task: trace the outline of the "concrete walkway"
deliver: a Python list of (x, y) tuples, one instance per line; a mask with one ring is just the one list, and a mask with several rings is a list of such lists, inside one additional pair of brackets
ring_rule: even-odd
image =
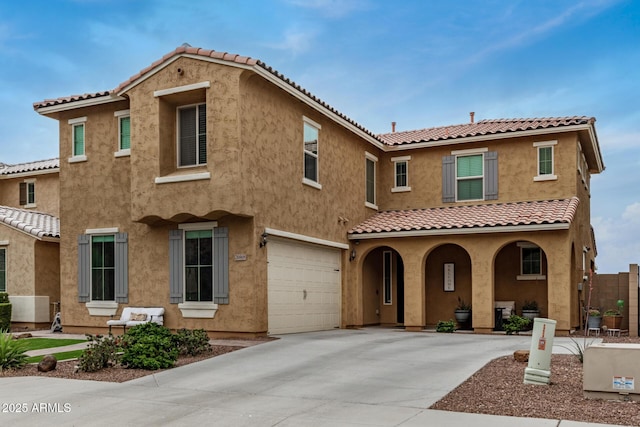
[[(280, 339), (121, 384), (38, 377), (12, 377), (0, 379), (0, 402), (24, 405), (25, 412), (0, 412), (0, 424), (16, 426), (40, 424), (110, 426), (186, 426), (199, 425), (236, 426), (409, 426), (512, 427), (516, 426), (581, 427), (598, 425), (558, 420), (507, 417), (428, 410), (430, 406), (492, 359), (530, 346), (530, 337), (461, 334), (408, 333), (400, 330), (370, 328), (361, 330), (340, 330), (284, 336)], [(556, 344), (569, 344), (569, 339), (556, 339)], [(561, 347), (557, 347), (559, 352), (567, 352)]]

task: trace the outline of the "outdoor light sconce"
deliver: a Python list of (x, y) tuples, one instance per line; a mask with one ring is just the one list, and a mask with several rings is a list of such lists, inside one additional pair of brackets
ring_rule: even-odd
[(355, 248), (353, 248), (350, 253), (349, 260), (349, 261), (353, 261), (356, 257), (356, 252)]
[(261, 240), (259, 244), (259, 247), (262, 248), (268, 243), (267, 236), (268, 238), (268, 235), (265, 230), (265, 232), (262, 233), (260, 237), (261, 237)]

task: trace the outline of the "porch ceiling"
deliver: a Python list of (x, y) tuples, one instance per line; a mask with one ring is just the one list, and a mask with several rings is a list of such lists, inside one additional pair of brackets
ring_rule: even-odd
[(504, 232), (526, 230), (567, 229), (573, 220), (580, 200), (576, 197), (568, 199), (491, 204), (455, 206), (421, 209), (379, 212), (353, 228), (348, 233), (351, 240), (355, 239), (413, 235), (429, 235)]

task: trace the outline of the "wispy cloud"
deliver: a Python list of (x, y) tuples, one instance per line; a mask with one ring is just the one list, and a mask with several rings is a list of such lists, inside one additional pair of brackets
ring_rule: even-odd
[(295, 55), (302, 54), (311, 50), (315, 40), (320, 31), (318, 29), (306, 28), (302, 30), (296, 27), (286, 30), (282, 35), (282, 39), (275, 42), (265, 43), (264, 45), (270, 48), (289, 52)]
[(598, 256), (596, 260), (597, 265), (602, 265), (606, 266), (606, 271), (600, 269), (599, 273), (615, 273), (628, 270), (628, 263), (637, 262), (640, 252), (640, 241), (637, 237), (640, 233), (640, 202), (633, 202), (625, 207), (620, 217), (610, 216), (612, 217), (602, 216), (592, 217), (592, 222), (595, 232), (598, 251)]
[(356, 11), (369, 8), (368, 1), (364, 0), (285, 0), (286, 3), (294, 6), (312, 10), (321, 15), (328, 18), (338, 19), (347, 16)]

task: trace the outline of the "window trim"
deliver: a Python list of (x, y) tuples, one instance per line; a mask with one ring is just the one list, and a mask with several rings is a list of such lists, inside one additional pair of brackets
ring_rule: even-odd
[[(303, 146), (303, 166), (302, 183), (317, 189), (322, 189), (322, 186), (319, 181), (320, 171), (319, 172), (320, 142), (320, 135), (321, 125), (313, 120), (303, 115), (303, 136), (302, 140)], [(317, 154), (306, 150), (305, 144), (304, 133), (304, 128), (306, 124), (316, 129), (318, 135), (317, 144)], [(306, 155), (308, 154), (315, 158), (316, 168), (316, 181), (306, 177)]]
[[(130, 156), (131, 138), (129, 134), (129, 148), (122, 148), (122, 119), (127, 118), (130, 120), (130, 110), (128, 109), (126, 110), (122, 110), (114, 112), (114, 117), (118, 118), (117, 119), (118, 125), (118, 137), (117, 146), (118, 150), (114, 153), (114, 157), (121, 157)], [(128, 122), (131, 124), (131, 121)]]
[[(532, 280), (546, 280), (546, 275), (542, 274), (543, 270), (543, 251), (541, 247), (535, 244), (527, 242), (518, 242), (517, 245), (519, 249), (519, 253), (520, 273), (515, 280), (521, 281)], [(523, 249), (539, 249), (539, 263), (540, 269), (539, 273), (525, 274), (523, 272), (524, 259), (523, 256)]]
[[(542, 141), (533, 143), (533, 147), (536, 148), (537, 156), (536, 165), (537, 171), (537, 175), (532, 179), (537, 182), (543, 181), (558, 180), (557, 175), (555, 175), (555, 151), (554, 147), (558, 142), (556, 139), (551, 141)], [(551, 148), (551, 166), (552, 172), (549, 174), (542, 174), (540, 168), (541, 165), (540, 160), (540, 153), (542, 148)]]
[[(215, 249), (215, 230), (218, 226), (218, 221), (211, 221), (207, 222), (187, 223), (178, 224), (178, 229), (182, 231), (182, 254), (181, 267), (183, 276), (182, 287), (182, 302), (178, 303), (178, 307), (182, 314), (183, 318), (214, 318), (218, 308), (218, 304), (214, 302), (216, 297), (215, 292), (215, 270), (216, 266)], [(212, 280), (211, 284), (212, 290), (212, 301), (186, 301), (186, 274), (185, 270), (186, 266), (186, 231), (199, 231), (202, 230), (211, 230), (212, 234)]]
[[(69, 163), (73, 163), (85, 161), (87, 160), (86, 153), (86, 128), (87, 116), (82, 116), (84, 117), (80, 117), (68, 120), (68, 124), (71, 125), (71, 147), (72, 149), (71, 156), (68, 160)], [(76, 154), (75, 151), (76, 150), (75, 143), (75, 128), (82, 125), (83, 144), (82, 142), (83, 154)]]
[[(409, 161), (411, 160), (411, 156), (403, 156), (399, 157), (392, 157), (391, 160), (393, 164), (394, 181), (394, 185), (391, 190), (392, 193), (401, 192), (406, 192), (411, 191), (411, 186), (409, 186)], [(405, 163), (405, 170), (406, 184), (408, 185), (400, 186), (398, 184), (398, 173), (397, 168), (400, 163)]]
[[(181, 105), (175, 108), (176, 118), (176, 166), (178, 170), (187, 168), (202, 167), (207, 165), (208, 155), (205, 154), (206, 160), (204, 163), (200, 163), (199, 134), (198, 124), (199, 120), (200, 107), (204, 106), (206, 116), (207, 112), (207, 106), (206, 102), (197, 102), (197, 103)], [(191, 108), (196, 107), (196, 139), (195, 143), (196, 153), (196, 161), (194, 164), (184, 165), (180, 165), (181, 160), (180, 157), (180, 143), (181, 135), (180, 110)], [(205, 122), (205, 151), (208, 145), (207, 130), (207, 119)]]
[[(488, 148), (482, 149), (458, 150), (451, 152), (455, 157), (454, 167), (455, 189), (455, 198), (456, 202), (460, 202), (481, 201), (485, 200), (485, 158), (484, 153), (488, 151)], [(481, 155), (482, 174), (477, 176), (463, 177), (458, 177), (458, 159), (473, 156)], [(460, 199), (459, 196), (458, 185), (459, 181), (476, 180), (481, 179), (482, 194), (480, 198), (468, 199)]]
[[(378, 210), (377, 199), (377, 171), (378, 157), (370, 153), (365, 151), (365, 206), (372, 209)], [(373, 163), (373, 202), (368, 200), (367, 187), (369, 182), (368, 171), (367, 165), (369, 161)]]
[[(116, 246), (116, 237), (115, 233), (105, 232), (103, 233), (86, 233), (90, 236), (89, 247), (90, 264), (89, 287), (89, 302), (108, 303), (116, 303), (116, 285), (115, 268)], [(94, 237), (99, 237), (102, 236), (113, 236), (113, 252), (114, 264), (113, 268), (114, 272), (113, 277), (113, 293), (114, 297), (113, 300), (103, 300), (105, 299), (100, 300), (94, 299), (93, 290), (93, 272), (94, 268), (93, 261), (93, 241)]]

